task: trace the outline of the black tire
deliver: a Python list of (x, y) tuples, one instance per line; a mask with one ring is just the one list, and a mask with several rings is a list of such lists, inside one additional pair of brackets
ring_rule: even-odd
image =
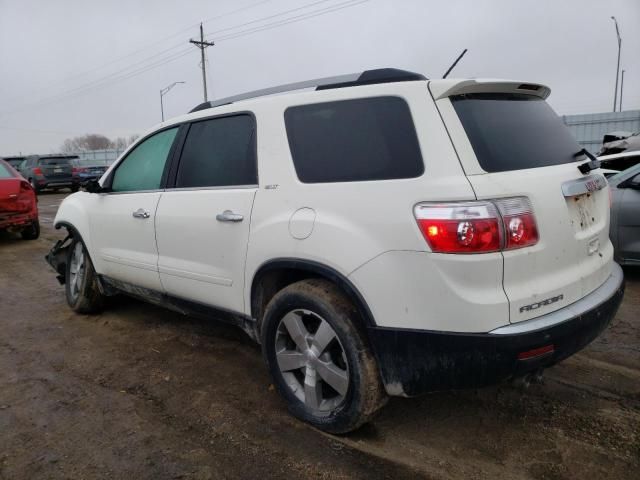
[(40, 189), (33, 179), (30, 179), (29, 182), (32, 187), (34, 190), (36, 194), (38, 194), (40, 193)]
[[(65, 292), (68, 305), (76, 312), (86, 314), (98, 312), (103, 307), (104, 301), (104, 297), (99, 289), (97, 276), (87, 250), (80, 238), (75, 237), (69, 246), (65, 274)], [(83, 257), (83, 265), (75, 280), (72, 271), (73, 267), (72, 262), (76, 249), (81, 250)], [(78, 270), (76, 263), (76, 273)]]
[(40, 228), (39, 221), (35, 220), (32, 224), (21, 231), (21, 235), (24, 240), (34, 240), (40, 237)]
[(74, 193), (78, 191), (79, 191), (79, 185), (74, 185), (70, 187), (71, 192)]
[[(285, 400), (291, 414), (325, 432), (340, 434), (352, 431), (369, 421), (386, 402), (387, 398), (381, 382), (376, 362), (370, 350), (362, 328), (358, 326), (358, 312), (339, 288), (330, 282), (322, 279), (308, 279), (289, 285), (275, 295), (266, 308), (261, 328), (262, 349), (277, 391)], [(328, 411), (310, 408), (306, 402), (306, 386), (304, 392), (305, 400), (298, 397), (303, 394), (300, 388), (294, 391), (287, 381), (279, 366), (277, 352), (281, 346), (282, 330), (281, 322), (287, 314), (299, 312), (303, 322), (313, 321), (316, 315), (333, 329), (336, 337), (328, 345), (339, 348), (340, 356), (346, 364), (344, 368), (348, 379), (348, 388), (343, 396), (323, 380), (320, 370), (311, 369), (313, 378), (322, 383), (319, 404), (340, 401), (338, 405), (330, 405)], [(291, 374), (307, 376), (307, 366), (300, 370), (294, 369), (286, 373), (290, 382), (297, 382)], [(322, 400), (325, 392), (338, 394), (337, 399)], [(307, 311), (311, 320), (305, 317)], [(306, 337), (310, 345), (310, 337)]]

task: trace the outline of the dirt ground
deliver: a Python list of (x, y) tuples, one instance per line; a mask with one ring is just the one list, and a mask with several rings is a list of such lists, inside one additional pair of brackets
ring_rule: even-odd
[(63, 291), (43, 257), (59, 234), (50, 226), (63, 194), (42, 194), (40, 200), (43, 235), (38, 241), (21, 241), (18, 236), (0, 233), (0, 479), (60, 479), (129, 478), (143, 479), (284, 478), (582, 479), (639, 479), (640, 465), (640, 270), (626, 269), (627, 291), (622, 307), (609, 329), (587, 349), (546, 372), (544, 384), (523, 390), (507, 385), (480, 390), (435, 394), (416, 399), (392, 399), (376, 420), (348, 437), (330, 437), (292, 419), (271, 386), (259, 349), (241, 332), (220, 324), (195, 320), (123, 297), (97, 317), (73, 314), (65, 304)]

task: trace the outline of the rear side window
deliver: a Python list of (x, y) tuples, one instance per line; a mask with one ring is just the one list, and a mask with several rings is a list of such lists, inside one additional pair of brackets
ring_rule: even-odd
[(178, 129), (175, 127), (158, 133), (144, 140), (135, 147), (117, 167), (114, 174), (112, 184), (112, 190), (116, 192), (151, 190), (159, 189), (166, 161)]
[(415, 129), (408, 105), (403, 99), (396, 97), (375, 97), (289, 107), (284, 114), (289, 144), (298, 178), (304, 183), (345, 182), (413, 178), (422, 175), (424, 167)]
[(452, 103), (469, 139), (481, 167), (488, 172), (500, 172), (549, 166), (575, 162), (577, 153), (581, 148), (560, 118), (543, 99), (532, 95), (512, 94), (469, 94), (450, 98)]
[(189, 129), (182, 152), (176, 180), (176, 188), (199, 187), (253, 185), (257, 184), (257, 168), (255, 150), (255, 127), (253, 117), (249, 115), (236, 115), (227, 117), (221, 117), (193, 123)]

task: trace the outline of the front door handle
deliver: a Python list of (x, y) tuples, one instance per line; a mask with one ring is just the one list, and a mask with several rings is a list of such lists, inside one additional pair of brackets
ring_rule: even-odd
[(243, 219), (243, 215), (234, 213), (230, 210), (226, 210), (222, 213), (216, 215), (216, 219), (219, 221), (224, 222), (241, 222)]
[(146, 219), (150, 217), (150, 213), (142, 208), (139, 208), (139, 209), (133, 212), (132, 215), (135, 218)]

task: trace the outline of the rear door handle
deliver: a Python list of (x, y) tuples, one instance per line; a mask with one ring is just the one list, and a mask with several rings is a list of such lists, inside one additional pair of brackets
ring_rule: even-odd
[(146, 219), (150, 217), (150, 213), (147, 211), (141, 208), (139, 208), (139, 209), (133, 212), (132, 215), (135, 218)]
[(226, 210), (222, 213), (216, 215), (216, 219), (219, 221), (224, 222), (241, 222), (243, 219), (243, 215), (234, 213), (230, 210)]

